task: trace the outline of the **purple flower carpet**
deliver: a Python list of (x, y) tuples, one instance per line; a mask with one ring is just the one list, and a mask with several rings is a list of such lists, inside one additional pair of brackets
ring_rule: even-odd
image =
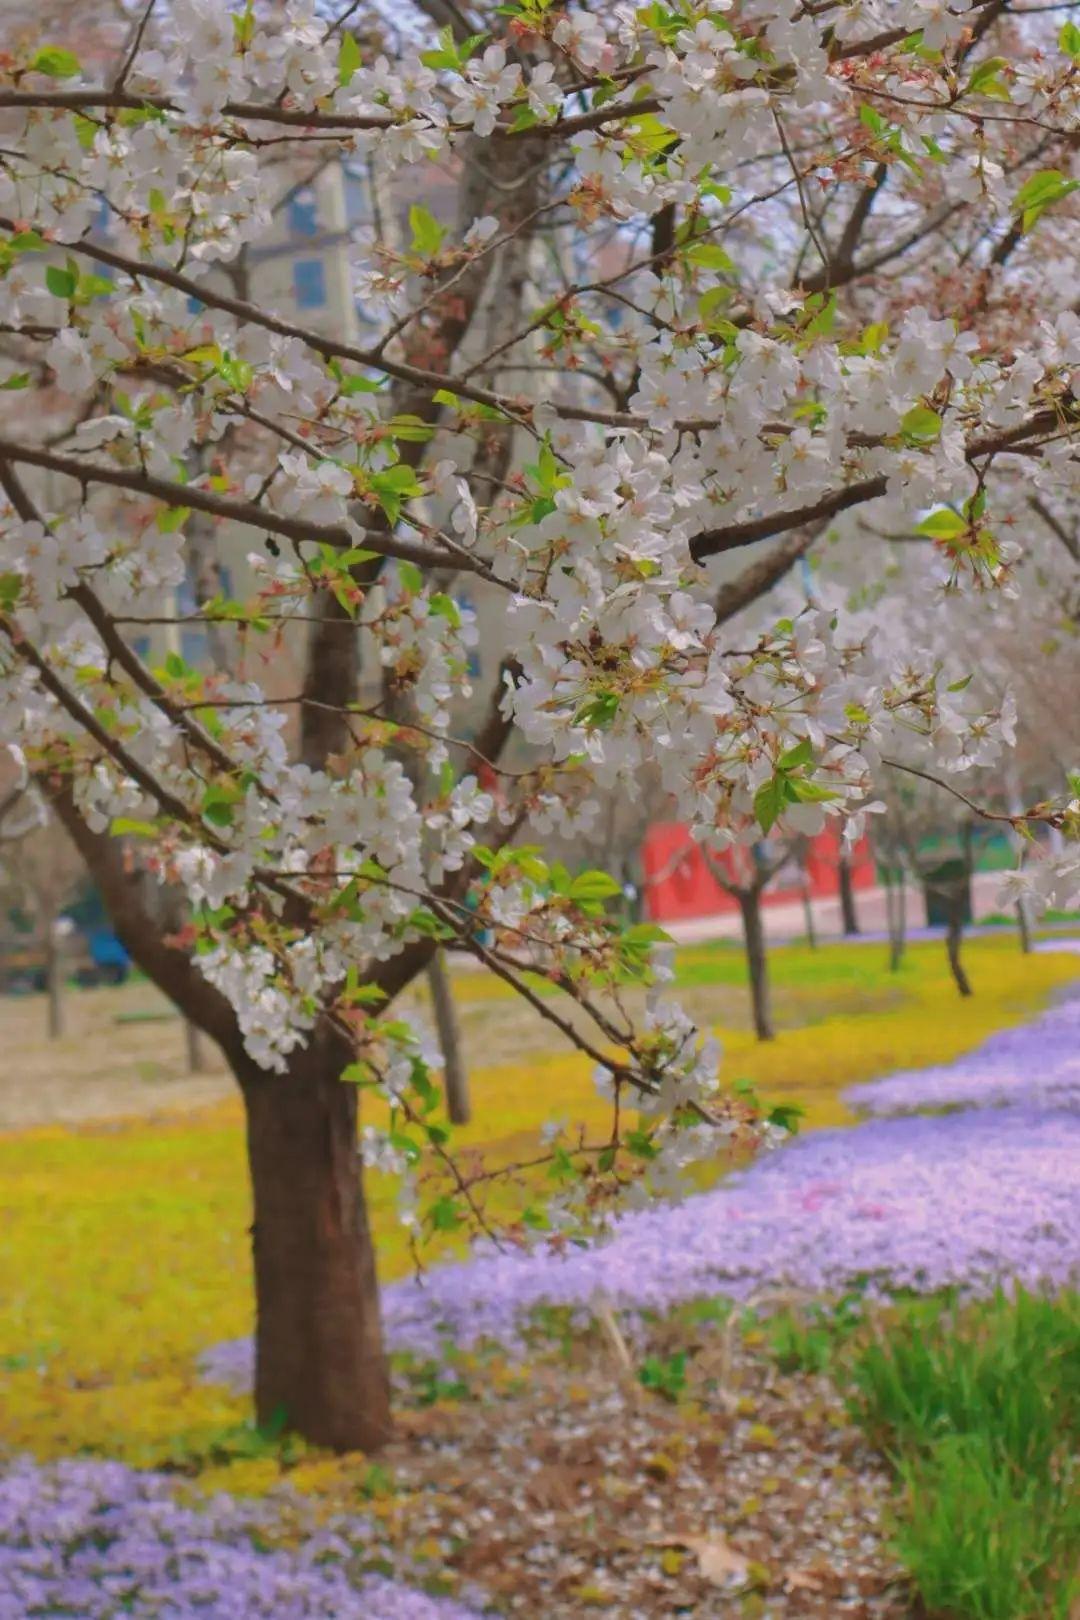
[[(544, 1305), (588, 1311), (600, 1297), (624, 1312), (661, 1311), (698, 1296), (723, 1294), (738, 1299), (776, 1285), (829, 1294), (862, 1284), (876, 1292), (956, 1286), (976, 1292), (1015, 1279), (1034, 1287), (1059, 1285), (1080, 1276), (1080, 998), (1072, 998), (1025, 1026), (1001, 1032), (950, 1066), (891, 1076), (853, 1089), (848, 1100), (873, 1116), (852, 1128), (817, 1132), (780, 1149), (705, 1195), (624, 1215), (609, 1241), (591, 1250), (486, 1251), (385, 1289), (387, 1335), (393, 1347), (438, 1355), (447, 1341), (468, 1346), (488, 1337), (512, 1344), (533, 1311)], [(290, 1546), (276, 1538), (274, 1507), (217, 1499), (205, 1510), (184, 1505), (165, 1478), (112, 1463), (74, 1460), (45, 1467), (21, 1461), (0, 1476), (0, 1620), (111, 1620), (119, 1614), (141, 1620), (476, 1620), (473, 1611), (384, 1580), (351, 1576), (349, 1559), (366, 1538), (362, 1519), (319, 1528)], [(250, 1342), (237, 1340), (214, 1348), (203, 1361), (204, 1377), (243, 1386), (250, 1381)]]
[(366, 1527), (360, 1519), (307, 1531), (296, 1548), (273, 1545), (280, 1530), (278, 1515), (269, 1504), (242, 1503), (222, 1495), (200, 1510), (181, 1503), (166, 1478), (111, 1462), (70, 1460), (47, 1466), (21, 1460), (0, 1476), (0, 1620), (269, 1620), (478, 1620), (473, 1611), (380, 1578), (350, 1579), (347, 1566)]
[[(593, 1249), (486, 1252), (389, 1286), (383, 1295), (387, 1334), (393, 1347), (436, 1355), (444, 1340), (467, 1346), (485, 1338), (509, 1342), (537, 1306), (589, 1307), (601, 1295), (616, 1309), (662, 1311), (690, 1299), (715, 1293), (740, 1298), (772, 1285), (833, 1294), (865, 1281), (874, 1290), (958, 1287), (977, 1291), (1014, 1278), (1032, 1286), (1059, 1285), (1080, 1274), (1080, 997), (1073, 997), (1027, 1025), (1003, 1031), (949, 1066), (893, 1076), (849, 1091), (847, 1101), (878, 1116), (854, 1127), (815, 1132), (769, 1155), (707, 1194), (625, 1215), (608, 1243)], [(251, 1377), (249, 1340), (218, 1345), (203, 1361), (205, 1377), (245, 1388)], [(919, 1115), (912, 1110), (948, 1108), (957, 1112)]]

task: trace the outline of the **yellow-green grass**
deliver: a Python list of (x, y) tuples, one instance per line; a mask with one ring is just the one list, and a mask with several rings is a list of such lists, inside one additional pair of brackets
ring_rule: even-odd
[[(87, 1451), (121, 1457), (136, 1464), (171, 1463), (235, 1480), (276, 1469), (271, 1460), (221, 1467), (248, 1443), (236, 1435), (247, 1419), (247, 1402), (197, 1380), (195, 1362), (200, 1350), (251, 1327), (252, 1303), (247, 1247), (250, 1213), (239, 1108), (230, 1101), (190, 1115), (28, 1130), (0, 1135), (0, 1446), (48, 1456)], [(745, 1029), (741, 960), (730, 946), (698, 947), (680, 954), (679, 978), (700, 1017), (711, 1003), (744, 1026), (722, 1029), (727, 1077), (750, 1077), (767, 1100), (799, 1102), (811, 1128), (849, 1118), (838, 1094), (848, 1085), (895, 1068), (950, 1060), (999, 1028), (1030, 1015), (1077, 972), (1077, 959), (1061, 953), (1022, 957), (1011, 939), (978, 939), (965, 953), (978, 994), (962, 1002), (950, 981), (940, 944), (913, 945), (899, 974), (888, 975), (879, 947), (789, 948), (772, 953), (777, 1004), (784, 1027), (775, 1042), (760, 1046)], [(589, 1063), (575, 1056), (533, 1049), (526, 1059), (473, 1069), (474, 1124), (461, 1133), (462, 1146), (484, 1146), (496, 1158), (511, 1159), (532, 1141), (539, 1122), (553, 1115), (603, 1124), (605, 1107), (593, 1093)], [(369, 1184), (383, 1280), (406, 1272), (411, 1260), (394, 1216), (394, 1187), (385, 1177)], [(462, 974), (455, 983), (467, 1020), (522, 1016), (487, 976)]]

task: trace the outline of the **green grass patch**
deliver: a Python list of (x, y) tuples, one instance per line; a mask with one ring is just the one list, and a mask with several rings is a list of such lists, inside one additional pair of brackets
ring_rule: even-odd
[(886, 1332), (859, 1347), (847, 1365), (853, 1415), (892, 1458), (899, 1478), (895, 1533), (896, 1550), (928, 1615), (956, 1620), (1069, 1620), (1080, 1591), (1080, 1295), (1069, 1292), (1051, 1300), (1022, 1292), (961, 1308), (941, 1299), (910, 1306)]

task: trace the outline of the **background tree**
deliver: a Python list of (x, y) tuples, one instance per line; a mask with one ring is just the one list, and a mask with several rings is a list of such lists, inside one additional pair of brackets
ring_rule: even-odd
[(65, 1034), (64, 987), (69, 965), (63, 914), (85, 876), (85, 868), (69, 838), (49, 816), (33, 787), (19, 786), (13, 772), (6, 793), (0, 780), (0, 908), (7, 912), (16, 911), (31, 925), (26, 943), (43, 961), (47, 1014), (47, 1034), (52, 1040)]

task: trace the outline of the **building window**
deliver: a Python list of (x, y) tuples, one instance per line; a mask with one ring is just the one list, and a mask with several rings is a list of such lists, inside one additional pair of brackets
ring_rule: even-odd
[(199, 668), (205, 665), (208, 660), (208, 638), (205, 630), (200, 627), (181, 627), (181, 655), (185, 663), (194, 668)]
[(293, 269), (293, 280), (294, 296), (297, 307), (301, 309), (313, 309), (323, 307), (326, 302), (326, 289), (324, 265), (321, 259), (296, 260)]
[(288, 207), (288, 218), (290, 231), (294, 234), (308, 237), (316, 235), (318, 231), (318, 217), (317, 200), (314, 192), (308, 188), (297, 193), (290, 201)]
[(187, 300), (187, 308), (189, 313), (193, 315), (197, 315), (203, 312), (205, 305), (199, 298), (194, 295), (188, 295)]

